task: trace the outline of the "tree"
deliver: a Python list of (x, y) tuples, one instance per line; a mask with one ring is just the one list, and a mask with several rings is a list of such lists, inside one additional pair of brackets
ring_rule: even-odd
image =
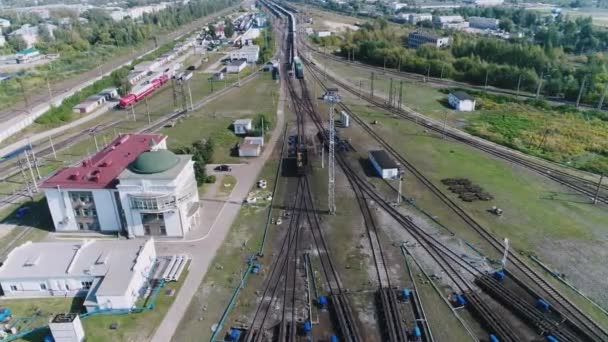
[(230, 38), (233, 36), (235, 29), (234, 31), (234, 26), (231, 20), (227, 19), (225, 25), (224, 29), (224, 33), (226, 38)]
[(208, 27), (208, 34), (213, 38), (211, 39), (216, 39), (216, 34), (215, 29), (216, 29), (214, 25), (213, 24), (209, 24)]
[(499, 28), (507, 32), (512, 32), (514, 27), (514, 22), (510, 19), (504, 19), (499, 21)]
[(10, 37), (7, 42), (10, 47), (15, 51), (20, 51), (27, 48), (28, 46), (24, 39), (20, 36), (14, 36)]

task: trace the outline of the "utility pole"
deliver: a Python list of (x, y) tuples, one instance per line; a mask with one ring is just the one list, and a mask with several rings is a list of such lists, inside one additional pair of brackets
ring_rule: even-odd
[(544, 74), (545, 73), (541, 71), (541, 73), (537, 89), (536, 94), (536, 99), (538, 99), (540, 95), (540, 93), (542, 86)]
[(149, 109), (147, 98), (148, 97), (144, 97), (146, 113), (147, 113), (148, 123), (151, 124), (151, 119)]
[(324, 168), (324, 146), (322, 146), (321, 153), (321, 166), (323, 170)]
[(374, 72), (371, 72), (371, 80), (370, 85), (371, 93), (371, 97), (375, 96), (374, 95)]
[[(193, 105), (193, 101), (191, 92), (190, 81), (187, 81), (187, 85), (189, 96), (190, 102), (190, 106), (192, 112), (194, 109)], [(239, 80), (239, 84), (240, 86), (240, 82)]]
[(42, 179), (39, 169), (38, 164), (38, 160), (35, 155), (35, 153), (32, 146), (31, 147), (31, 142), (30, 145), (30, 149), (32, 157), (32, 160), (34, 164), (36, 171), (37, 177), (39, 180)]
[(384, 56), (383, 69), (384, 72), (386, 72), (386, 56)]
[(576, 106), (578, 108), (580, 104), (580, 101), (582, 97), (582, 95), (585, 89), (587, 80), (587, 75), (585, 75), (583, 79), (582, 85), (581, 86), (579, 90), (579, 93), (577, 97)]
[(46, 83), (49, 96), (49, 101), (52, 101), (53, 96), (52, 91), (48, 77), (48, 75), (47, 73), (46, 79)]
[(442, 138), (445, 139), (446, 139), (446, 135), (447, 123), (449, 112), (446, 112), (445, 119), (444, 118), (443, 134)]
[(602, 95), (598, 104), (597, 109), (601, 110), (603, 106), (603, 104), (606, 94), (608, 91), (608, 80), (605, 85), (604, 89), (602, 93)]
[(399, 108), (401, 111), (402, 107), (403, 91), (403, 80), (400, 80), (399, 97)]
[(38, 188), (36, 179), (32, 167), (27, 150), (24, 151), (24, 152), (26, 159), (28, 169), (29, 169), (33, 184), (34, 190), (34, 192), (38, 193)]
[(402, 172), (400, 169), (398, 177), (398, 191), (397, 204), (401, 204), (402, 194), (402, 183), (403, 179)]
[(94, 142), (95, 144), (96, 152), (99, 152), (99, 148), (97, 138), (96, 140), (96, 136), (97, 135), (93, 134)]
[(600, 176), (600, 179), (598, 183), (596, 191), (593, 202), (594, 205), (597, 204), (598, 199), (600, 190), (604, 175), (602, 173)]
[(359, 80), (359, 98), (361, 101), (362, 95), (362, 80)]
[(427, 76), (426, 81), (428, 82), (430, 78), (430, 65), (431, 64), (427, 65)]
[(50, 147), (51, 147), (53, 154), (55, 160), (57, 160), (57, 156), (56, 151), (54, 147), (53, 140), (52, 142), (52, 138), (53, 137), (49, 136)]
[(520, 73), (518, 80), (516, 95), (517, 96), (519, 96), (520, 90), (520, 88), (522, 76)]
[(502, 260), (501, 259), (502, 269), (504, 270), (506, 266), (508, 257), (509, 247), (509, 240), (510, 239), (506, 238), (504, 240), (504, 245), (505, 247)]
[(486, 70), (485, 83), (484, 87), (487, 91), (488, 84), (489, 70)]
[(443, 76), (445, 64), (442, 64), (440, 75), (440, 79), (443, 79)]
[(394, 79), (390, 78), (390, 88), (388, 102), (389, 100), (389, 106), (392, 106), (393, 104), (393, 80)]
[(134, 104), (131, 105), (131, 106), (133, 121), (135, 122), (136, 120), (134, 108)]
[(336, 211), (335, 198), (335, 129), (334, 112), (335, 106), (340, 100), (337, 88), (328, 88), (324, 97), (325, 103), (329, 105), (329, 142), (328, 171), (329, 175), (328, 188), (328, 207), (330, 215), (334, 215)]
[(18, 165), (19, 166), (22, 177), (27, 187), (28, 195), (31, 198), (29, 199), (33, 199), (33, 194), (30, 183), (27, 178), (24, 171), (23, 162), (21, 158), (19, 158)]
[(18, 78), (17, 77), (17, 82), (19, 83), (24, 100), (26, 108), (26, 111), (29, 113), (30, 108), (29, 101), (22, 79)]

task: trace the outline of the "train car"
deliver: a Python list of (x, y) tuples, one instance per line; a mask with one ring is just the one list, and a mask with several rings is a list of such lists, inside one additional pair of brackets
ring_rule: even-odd
[(295, 74), (296, 78), (300, 79), (304, 79), (304, 72), (303, 65), (299, 57), (295, 57), (294, 60), (294, 64)]
[(130, 93), (122, 97), (119, 102), (118, 106), (122, 108), (126, 108), (131, 106), (148, 96), (157, 89), (163, 86), (169, 79), (168, 75), (163, 74), (158, 77), (152, 80), (146, 84), (142, 86), (136, 88)]
[(0, 160), (3, 161), (11, 159), (18, 156), (27, 150), (31, 150), (31, 146), (29, 145), (25, 145), (27, 146), (21, 147), (1, 157)]

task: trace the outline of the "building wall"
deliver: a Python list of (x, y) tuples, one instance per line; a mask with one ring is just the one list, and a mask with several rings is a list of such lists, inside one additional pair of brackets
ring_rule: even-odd
[(473, 100), (461, 100), (452, 94), (451, 93), (448, 97), (448, 101), (451, 106), (455, 109), (459, 111), (474, 111), (475, 109), (475, 101)]
[(398, 170), (397, 168), (389, 169), (382, 169), (381, 167), (372, 156), (370, 153), (369, 158), (369, 159), (377, 173), (381, 178), (386, 179), (393, 179), (397, 177), (398, 175)]
[[(197, 217), (188, 217), (187, 212), (190, 205), (199, 200), (193, 166), (194, 162), (190, 161), (187, 165), (174, 180), (125, 180), (118, 186), (120, 199), (125, 215), (129, 236), (145, 236), (145, 231), (142, 222), (141, 215), (143, 211), (136, 209), (131, 209), (129, 194), (141, 194), (147, 192), (156, 194), (171, 195), (175, 196), (177, 200), (176, 208), (157, 212), (163, 214), (166, 232), (168, 237), (183, 237), (192, 225), (192, 221), (197, 219)], [(190, 194), (186, 200), (180, 201), (186, 193)]]
[(483, 17), (470, 17), (469, 19), (470, 27), (481, 29), (497, 29), (499, 24), (499, 20), (498, 19)]
[(227, 72), (232, 73), (237, 73), (241, 71), (246, 67), (246, 63), (243, 63), (243, 64), (236, 66), (232, 65), (228, 65), (227, 70)]
[[(88, 290), (83, 290), (82, 282), (89, 281), (93, 281), (95, 277), (54, 278), (35, 278), (35, 276), (30, 279), (18, 279), (12, 280), (8, 279), (0, 282), (5, 297), (17, 298), (36, 297), (63, 296), (67, 296), (71, 297), (78, 296), (84, 296)], [(41, 284), (45, 285), (47, 289), (41, 289)], [(12, 286), (16, 286), (17, 290), (12, 289)]]
[(48, 207), (52, 217), (55, 230), (59, 232), (64, 231), (79, 231), (76, 218), (70, 197), (70, 191), (90, 191), (92, 192), (100, 228), (100, 231), (107, 232), (119, 231), (121, 228), (119, 212), (113, 196), (113, 191), (108, 189), (87, 190), (85, 189), (62, 189), (61, 190), (55, 189), (44, 189), (47, 200)]

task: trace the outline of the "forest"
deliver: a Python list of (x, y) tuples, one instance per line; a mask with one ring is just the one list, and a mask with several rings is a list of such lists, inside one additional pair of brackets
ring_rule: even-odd
[[(505, 40), (459, 32), (449, 32), (452, 39), (451, 47), (444, 49), (439, 49), (430, 45), (422, 47), (416, 50), (407, 48), (407, 35), (404, 31), (387, 24), (384, 20), (378, 20), (371, 24), (365, 24), (360, 30), (347, 32), (342, 39), (335, 37), (330, 37), (319, 43), (340, 46), (339, 53), (345, 57), (354, 53), (355, 59), (368, 63), (436, 77), (444, 77), (479, 85), (489, 85), (509, 89), (536, 92), (542, 76), (541, 95), (564, 98), (573, 101), (577, 99), (580, 89), (584, 84), (581, 103), (596, 104), (601, 97), (608, 79), (608, 58), (604, 53), (595, 51), (577, 55), (567, 52), (558, 39), (555, 45), (551, 44), (543, 45), (521, 39)], [(578, 19), (570, 22), (577, 27), (576, 31), (593, 30), (587, 27), (587, 19)]]

